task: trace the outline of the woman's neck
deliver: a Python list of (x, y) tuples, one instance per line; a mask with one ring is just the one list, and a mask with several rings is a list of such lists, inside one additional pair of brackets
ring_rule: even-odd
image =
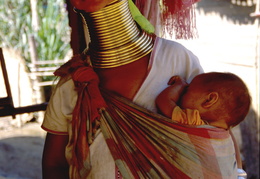
[(128, 0), (116, 0), (99, 11), (91, 13), (82, 13), (87, 24), (89, 28), (89, 32), (91, 40), (88, 52), (90, 56), (92, 64), (94, 68), (112, 68), (117, 67), (131, 63), (136, 61), (140, 59), (150, 53), (153, 47), (153, 37), (140, 29), (138, 27), (132, 17), (128, 7)]

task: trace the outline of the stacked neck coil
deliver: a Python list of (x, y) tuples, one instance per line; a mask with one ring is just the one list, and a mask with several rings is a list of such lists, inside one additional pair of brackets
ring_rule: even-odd
[(150, 53), (153, 47), (153, 40), (152, 36), (143, 31), (139, 29), (132, 17), (128, 7), (128, 0), (116, 0), (101, 10), (96, 12), (91, 13), (87, 13), (81, 12), (81, 14), (84, 18), (88, 26), (90, 35), (91, 41), (88, 52), (90, 56), (92, 64), (94, 68), (111, 68), (120, 66), (128, 64), (133, 62), (141, 58)]

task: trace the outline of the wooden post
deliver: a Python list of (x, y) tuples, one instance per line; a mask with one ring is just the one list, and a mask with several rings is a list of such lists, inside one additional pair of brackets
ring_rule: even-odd
[[(39, 86), (39, 82), (43, 81), (42, 80), (41, 78), (37, 76), (33, 76), (33, 91), (35, 91), (35, 95), (36, 103), (38, 104), (44, 102), (45, 100), (43, 87)], [(31, 7), (32, 23), (33, 34), (39, 30), (39, 21), (37, 7), (37, 0), (30, 0)], [(30, 35), (29, 40), (31, 61), (33, 65), (33, 68), (37, 69), (36, 63), (38, 60), (37, 50), (35, 40), (34, 35)], [(39, 122), (42, 122), (43, 118), (43, 112), (38, 112), (38, 118)]]
[(37, 0), (30, 0), (31, 7), (32, 23), (32, 27), (33, 31), (37, 32), (39, 29), (39, 20), (37, 10)]
[(255, 111), (252, 109), (249, 113), (246, 120), (243, 121), (240, 125), (242, 141), (242, 151), (244, 159), (244, 168), (247, 173), (248, 177), (248, 179), (259, 179), (259, 133), (259, 129), (257, 125), (259, 122), (259, 118)]
[(7, 95), (7, 97), (1, 98), (0, 99), (0, 113), (4, 112), (2, 111), (7, 111), (13, 114), (12, 115), (13, 118), (15, 118), (15, 114), (12, 113), (13, 112), (14, 108), (13, 100), (12, 96), (11, 89), (9, 81), (8, 74), (6, 69), (5, 60), (3, 54), (2, 48), (0, 48), (0, 57), (1, 69), (4, 79), (5, 86)]
[[(34, 92), (35, 102), (38, 104), (45, 102), (44, 91), (42, 87), (40, 85), (39, 87), (39, 82), (43, 81), (42, 80), (41, 78), (35, 75), (33, 76), (32, 77), (33, 90)], [(29, 38), (30, 55), (33, 69), (37, 69), (37, 67), (36, 63), (38, 59), (37, 55), (36, 46), (35, 40), (33, 35), (32, 34)], [(38, 112), (38, 118), (39, 122), (42, 122), (43, 118), (43, 112)]]
[(248, 119), (247, 119), (240, 124), (241, 133), (242, 139), (242, 152), (244, 155), (245, 169), (248, 175), (247, 179), (258, 179), (260, 178), (259, 159), (259, 135), (260, 131), (259, 127), (260, 119), (260, 105), (259, 107), (260, 101), (259, 91), (260, 89), (260, 80), (259, 76), (260, 74), (259, 70), (260, 60), (260, 25), (259, 21), (260, 13), (260, 0), (257, 1), (255, 13), (251, 14), (251, 16), (256, 17), (255, 24), (257, 32), (256, 45), (255, 67), (256, 75), (256, 95), (252, 96), (254, 101), (255, 99), (255, 104), (253, 105), (251, 110), (247, 116)]

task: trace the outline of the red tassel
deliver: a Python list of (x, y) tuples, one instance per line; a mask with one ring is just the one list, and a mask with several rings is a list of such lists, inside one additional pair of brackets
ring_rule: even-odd
[[(155, 24), (161, 26), (162, 26), (163, 34), (164, 36), (166, 32), (171, 36), (175, 34), (175, 38), (178, 39), (187, 39), (196, 37), (197, 35), (195, 19), (195, 15), (193, 7), (193, 4), (199, 1), (200, 0), (163, 0), (162, 2), (162, 6), (160, 6), (161, 16), (161, 24)], [(135, 3), (136, 5), (143, 14), (144, 12), (144, 6), (146, 2), (147, 4), (147, 0), (136, 0)], [(159, 7), (159, 2), (158, 5)]]

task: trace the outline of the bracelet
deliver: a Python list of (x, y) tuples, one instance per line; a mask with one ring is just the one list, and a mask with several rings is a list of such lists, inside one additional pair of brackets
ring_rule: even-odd
[(243, 169), (239, 169), (239, 167), (237, 170), (238, 174), (238, 178), (241, 179), (246, 179), (247, 178), (247, 174)]

